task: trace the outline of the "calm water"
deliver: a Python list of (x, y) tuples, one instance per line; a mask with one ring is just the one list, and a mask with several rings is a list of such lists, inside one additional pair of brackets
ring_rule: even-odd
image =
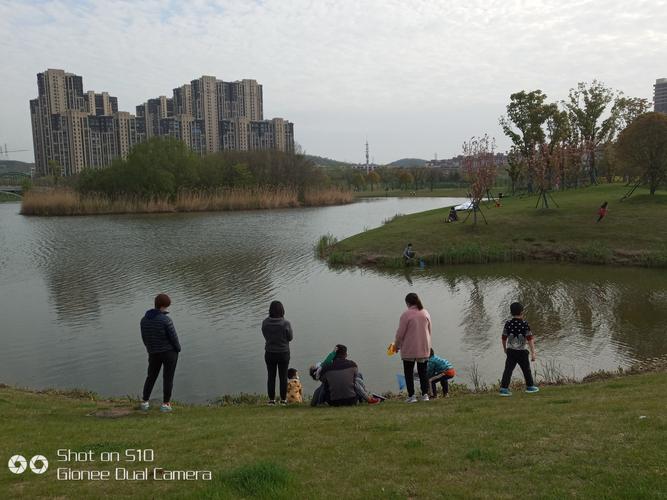
[(353, 269), (332, 270), (314, 257), (312, 247), (320, 235), (330, 232), (340, 238), (377, 226), (396, 213), (410, 213), (453, 204), (457, 199), (383, 199), (339, 207), (253, 212), (65, 218), (28, 218), (18, 215), (18, 204), (0, 204), (0, 382), (33, 387), (84, 387), (106, 395), (139, 395), (145, 373), (146, 356), (137, 324), (157, 292), (166, 291), (172, 298), (171, 312), (183, 346), (173, 394), (177, 400), (199, 402), (227, 393), (264, 391), (265, 374), (260, 326), (272, 299), (282, 300), (295, 332), (291, 365), (300, 369), (308, 393), (315, 387), (307, 377), (307, 366), (322, 358), (335, 343), (346, 343), (373, 391), (393, 390), (401, 361), (385, 356), (386, 345), (392, 340), (406, 292), (417, 291), (433, 317), (435, 350), (452, 361), (461, 376), (458, 381), (469, 382), (472, 363), (477, 363), (487, 383), (499, 379), (503, 362), (499, 336), (509, 303), (518, 299), (527, 304), (527, 317), (536, 333), (540, 359), (556, 361), (565, 373), (579, 377), (598, 369), (611, 369), (640, 360), (667, 355), (667, 271), (525, 264), (435, 269), (408, 273)]

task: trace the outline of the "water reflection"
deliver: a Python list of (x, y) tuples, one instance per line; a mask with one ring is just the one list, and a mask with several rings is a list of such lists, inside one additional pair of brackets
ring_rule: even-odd
[(459, 324), (465, 340), (464, 349), (480, 355), (497, 342), (504, 322), (509, 317), (508, 306), (514, 300), (526, 305), (525, 316), (539, 337), (541, 350), (567, 352), (566, 346), (582, 351), (578, 356), (592, 357), (612, 347), (623, 352), (627, 360), (645, 360), (667, 354), (667, 338), (664, 327), (667, 317), (667, 272), (661, 270), (608, 268), (604, 267), (539, 264), (503, 264), (479, 267), (459, 266), (443, 269), (432, 269), (420, 275), (424, 280), (434, 284), (441, 283), (450, 298), (459, 297), (462, 301)]
[[(434, 321), (434, 349), (454, 362), (463, 382), (468, 382), (468, 368), (475, 361), (487, 383), (499, 379), (503, 361), (499, 338), (511, 301), (518, 300), (527, 305), (526, 315), (537, 335), (539, 357), (557, 360), (567, 372), (582, 376), (588, 372), (667, 354), (664, 326), (667, 320), (667, 272), (659, 270), (524, 264), (452, 267), (418, 270), (331, 269), (313, 257), (313, 245), (320, 235), (330, 232), (340, 238), (379, 224), (396, 213), (408, 213), (454, 204), (451, 200), (423, 199), (386, 199), (340, 207), (284, 211), (40, 219), (19, 217), (14, 206), (0, 205), (0, 298), (3, 344), (0, 356), (0, 381), (33, 386), (84, 386), (104, 394), (136, 394), (143, 379), (145, 359), (137, 324), (156, 292), (167, 291), (173, 299), (172, 314), (183, 343), (175, 389), (178, 400), (201, 401), (226, 393), (264, 390), (263, 340), (259, 328), (271, 299), (282, 299), (295, 330), (291, 364), (302, 370), (319, 359), (336, 343), (348, 344), (351, 356), (362, 368), (372, 390), (394, 390), (395, 374), (402, 370), (399, 359), (385, 356), (386, 344), (392, 340), (407, 291), (419, 292)], [(306, 391), (314, 390), (305, 379)]]

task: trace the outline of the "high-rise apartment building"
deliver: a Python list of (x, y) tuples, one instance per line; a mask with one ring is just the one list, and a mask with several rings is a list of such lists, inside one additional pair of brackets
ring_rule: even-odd
[(654, 87), (654, 111), (657, 112), (667, 113), (667, 78), (662, 78), (656, 80)]
[[(281, 118), (263, 120), (263, 88), (255, 80), (247, 79), (231, 82), (222, 81), (213, 76), (203, 76), (189, 83), (173, 89), (173, 104), (169, 108), (169, 114), (161, 118), (160, 123), (147, 131), (147, 135), (169, 135), (179, 138), (200, 155), (228, 149), (237, 150), (275, 149), (288, 152), (294, 152), (294, 141), (293, 124)], [(137, 118), (142, 117), (154, 112), (141, 110), (155, 100), (152, 99), (137, 107)]]
[(50, 69), (37, 75), (38, 89), (38, 97), (30, 101), (31, 118), (35, 159), (35, 168), (38, 175), (48, 175), (54, 173), (59, 166), (61, 175), (67, 176), (77, 174), (87, 167), (98, 168), (106, 166), (119, 156), (126, 157), (133, 145), (139, 142), (133, 116), (119, 113), (117, 99), (106, 92), (98, 93), (92, 91), (84, 92), (82, 77), (56, 69)]
[(159, 96), (135, 107), (136, 115), (119, 110), (117, 98), (105, 92), (84, 91), (82, 77), (56, 69), (50, 69), (37, 75), (38, 85), (38, 97), (30, 101), (36, 171), (40, 175), (50, 175), (57, 164), (61, 167), (63, 175), (74, 175), (86, 168), (101, 168), (107, 166), (117, 157), (126, 157), (134, 145), (155, 136), (171, 136), (183, 141), (194, 151), (202, 155), (224, 150), (241, 150), (274, 149), (287, 152), (294, 152), (294, 138), (293, 123), (280, 118), (264, 121), (262, 86), (254, 80), (247, 79), (231, 82), (222, 81), (213, 76), (203, 76), (173, 90), (173, 97)]

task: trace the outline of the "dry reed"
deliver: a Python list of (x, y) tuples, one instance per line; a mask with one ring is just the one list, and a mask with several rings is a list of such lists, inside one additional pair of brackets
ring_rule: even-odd
[[(180, 191), (174, 201), (168, 197), (143, 198), (136, 196), (121, 196), (113, 198), (103, 194), (81, 194), (71, 189), (61, 188), (46, 190), (35, 190), (27, 192), (22, 200), (21, 213), (25, 215), (52, 216), (90, 215), (136, 213), (192, 212), (199, 211), (220, 211), (289, 208), (300, 206), (297, 189), (285, 187), (256, 187), (254, 188), (229, 188), (210, 191)], [(325, 190), (307, 190), (304, 194), (304, 205), (315, 206), (349, 203), (353, 201), (351, 193), (332, 188)]]
[(335, 187), (332, 187), (324, 189), (309, 189), (305, 190), (303, 203), (307, 206), (322, 206), (352, 203), (353, 197), (351, 191)]

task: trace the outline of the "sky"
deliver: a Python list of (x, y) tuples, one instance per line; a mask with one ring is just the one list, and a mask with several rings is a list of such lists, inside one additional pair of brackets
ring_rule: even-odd
[(136, 105), (159, 95), (171, 96), (172, 89), (203, 75), (214, 75), (223, 80), (255, 79), (264, 86), (264, 118), (283, 117), (295, 123), (295, 141), (308, 153), (354, 162), (364, 161), (364, 143), (368, 138), (371, 159), (383, 164), (403, 157), (444, 158), (460, 154), (462, 142), (485, 133), (495, 137), (499, 151), (510, 147), (498, 123), (513, 91), (542, 89), (552, 101), (561, 101), (578, 82), (596, 79), (631, 96), (652, 99), (654, 80), (667, 76), (667, 1), (617, 0), (316, 0), (122, 1), (104, 0), (18, 1), (0, 0), (0, 144), (28, 151), (9, 154), (11, 159), (33, 161), (29, 100), (37, 96), (36, 73), (55, 67), (83, 76), (84, 90), (106, 91), (118, 97), (120, 110), (134, 112)]

